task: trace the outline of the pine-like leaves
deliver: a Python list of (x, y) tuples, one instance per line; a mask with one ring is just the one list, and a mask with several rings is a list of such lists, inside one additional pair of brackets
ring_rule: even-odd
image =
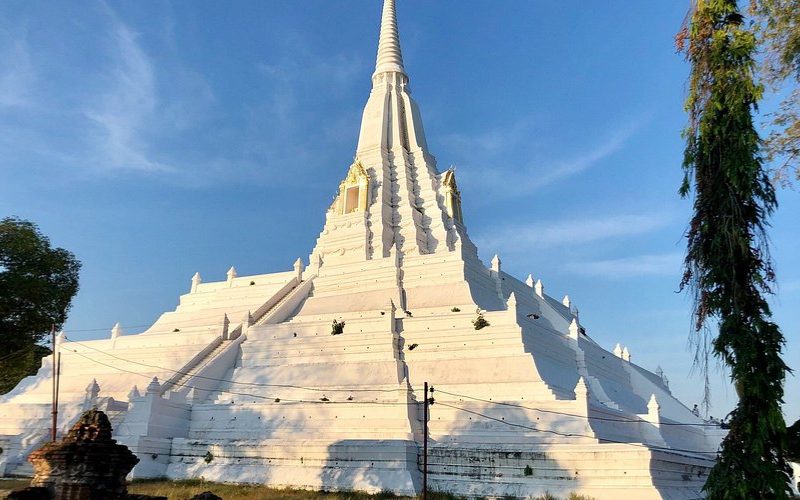
[[(774, 280), (765, 233), (768, 218), (777, 206), (774, 189), (762, 164), (761, 142), (753, 124), (753, 114), (763, 91), (754, 78), (755, 36), (745, 28), (735, 0), (698, 0), (683, 40), (683, 47), (692, 66), (687, 104), (689, 124), (684, 133), (687, 143), (684, 160), (685, 177), (680, 192), (685, 197), (694, 190), (694, 213), (687, 233), (688, 247), (682, 284), (693, 291), (695, 302), (695, 326), (698, 332), (707, 332), (711, 321), (719, 322), (719, 331), (711, 342), (711, 351), (728, 365), (739, 396), (739, 404), (731, 416), (729, 433), (723, 443), (719, 459), (704, 487), (711, 499), (787, 498), (788, 493), (788, 469), (784, 458), (785, 426), (780, 407), (787, 368), (780, 355), (784, 340), (779, 328), (769, 320), (771, 314), (764, 296), (771, 293), (770, 284)], [(699, 341), (700, 352), (704, 352), (704, 341)]]

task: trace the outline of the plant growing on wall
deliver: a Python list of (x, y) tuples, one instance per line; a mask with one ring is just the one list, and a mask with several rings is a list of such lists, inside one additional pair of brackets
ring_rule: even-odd
[(471, 322), (474, 326), (475, 330), (479, 330), (485, 327), (490, 326), (490, 324), (485, 318), (482, 313), (481, 309), (476, 309), (476, 313), (477, 315), (476, 319)]
[(332, 328), (331, 335), (337, 335), (342, 334), (345, 326), (345, 321), (337, 321), (335, 318), (332, 323)]
[(745, 24), (736, 0), (697, 0), (688, 25), (678, 37), (678, 44), (692, 64), (686, 108), (689, 114), (689, 124), (683, 134), (687, 141), (683, 165), (685, 176), (679, 194), (694, 196), (694, 211), (687, 233), (688, 245), (682, 286), (693, 291), (695, 328), (698, 334), (696, 360), (706, 371), (711, 353), (726, 364), (739, 397), (738, 405), (731, 414), (729, 432), (723, 441), (718, 459), (703, 488), (711, 499), (787, 498), (789, 471), (785, 458), (786, 429), (781, 410), (787, 367), (781, 356), (784, 339), (779, 327), (771, 321), (771, 312), (765, 296), (771, 293), (771, 285), (775, 278), (768, 250), (766, 231), (768, 218), (777, 206), (774, 188), (762, 163), (761, 142), (753, 123), (753, 114), (762, 95), (762, 88), (754, 79), (756, 38)]

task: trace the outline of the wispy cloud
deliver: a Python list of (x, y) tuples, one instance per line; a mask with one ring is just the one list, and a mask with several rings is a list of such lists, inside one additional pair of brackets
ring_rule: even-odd
[(510, 243), (519, 251), (523, 250), (528, 251), (532, 248), (540, 249), (545, 248), (586, 244), (608, 239), (644, 234), (663, 227), (672, 222), (672, 216), (665, 211), (657, 213), (637, 214), (619, 214), (600, 217), (563, 220), (545, 223), (535, 223), (526, 225), (503, 226), (478, 235), (475, 239), (481, 248), (514, 252), (507, 247)]
[(655, 254), (641, 255), (614, 259), (567, 263), (564, 268), (568, 272), (583, 275), (610, 278), (626, 278), (642, 276), (673, 275), (680, 273), (682, 258), (682, 253), (669, 253), (667, 254)]
[(646, 113), (621, 124), (600, 137), (599, 141), (582, 152), (562, 159), (542, 158), (541, 152), (534, 150), (544, 144), (534, 142), (531, 149), (531, 141), (542, 134), (534, 131), (534, 119), (520, 120), (504, 128), (489, 129), (474, 135), (452, 134), (444, 137), (445, 144), (455, 150), (469, 150), (473, 156), (469, 170), (470, 174), (461, 180), (466, 186), (480, 186), (481, 191), (508, 196), (517, 196), (534, 192), (544, 187), (584, 172), (623, 149), (629, 140), (649, 122), (651, 114)]
[(84, 112), (85, 116), (97, 124), (100, 132), (91, 143), (95, 151), (96, 162), (104, 167), (115, 169), (127, 169), (154, 172), (174, 172), (176, 168), (153, 158), (143, 134), (147, 126), (158, 122), (154, 118), (159, 103), (156, 89), (155, 72), (152, 62), (138, 44), (136, 34), (109, 10), (113, 21), (110, 51), (116, 65), (107, 77), (108, 85), (95, 106), (87, 108)]
[(30, 104), (30, 94), (35, 78), (35, 74), (26, 40), (22, 35), (14, 37), (4, 34), (0, 38), (0, 59), (3, 63), (0, 67), (0, 108), (25, 106)]

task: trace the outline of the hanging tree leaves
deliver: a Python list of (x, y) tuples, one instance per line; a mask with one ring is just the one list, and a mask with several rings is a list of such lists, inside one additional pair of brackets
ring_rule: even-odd
[(766, 83), (775, 91), (785, 90), (787, 94), (780, 104), (777, 110), (770, 114), (772, 130), (766, 138), (765, 151), (768, 160), (774, 162), (774, 179), (784, 185), (790, 185), (792, 177), (800, 178), (800, 86), (800, 7), (800, 0), (751, 0), (751, 9), (757, 22), (758, 42), (763, 54), (762, 75)]
[(784, 339), (777, 325), (770, 321), (771, 313), (765, 298), (774, 279), (765, 233), (768, 218), (777, 207), (774, 189), (762, 164), (760, 139), (754, 127), (753, 116), (763, 88), (755, 82), (755, 35), (745, 27), (735, 0), (697, 0), (688, 25), (678, 37), (678, 45), (685, 53), (692, 66), (686, 105), (690, 120), (684, 134), (687, 142), (684, 160), (685, 177), (680, 192), (683, 197), (694, 194), (694, 213), (687, 233), (688, 247), (682, 284), (693, 292), (695, 326), (700, 337), (698, 358), (702, 359), (704, 345), (728, 366), (740, 400), (730, 419), (730, 430), (722, 444), (720, 454), (704, 488), (710, 499), (787, 498), (789, 476), (784, 454), (786, 430), (780, 407), (783, 397), (783, 383), (788, 368), (780, 356)]

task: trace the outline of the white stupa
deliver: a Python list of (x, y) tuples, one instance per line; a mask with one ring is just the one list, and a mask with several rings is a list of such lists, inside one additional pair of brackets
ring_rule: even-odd
[[(399, 42), (394, 0), (385, 0), (372, 90), (364, 110), (355, 159), (348, 167), (307, 265), (299, 258), (290, 271), (242, 277), (231, 267), (224, 281), (205, 282), (195, 273), (176, 310), (164, 313), (145, 333), (129, 335), (117, 324), (106, 341), (73, 342), (61, 335), (60, 430), (70, 427), (81, 411), (94, 405), (110, 413), (116, 439), (130, 447), (141, 460), (132, 473), (136, 477), (205, 478), (210, 480), (325, 489), (391, 490), (401, 495), (421, 491), (423, 383), (435, 388), (429, 421), (428, 484), (433, 489), (471, 495), (585, 494), (595, 498), (697, 498), (723, 433), (696, 416), (671, 394), (666, 379), (634, 364), (635, 354), (620, 346), (610, 352), (594, 342), (566, 296), (562, 302), (547, 295), (541, 280), (520, 280), (504, 272), (497, 256), (485, 267), (467, 233), (454, 170), (440, 172), (426, 142), (420, 112), (410, 93)], [(0, 400), (0, 475), (29, 475), (26, 456), (44, 442), (49, 432), (53, 357), (47, 357), (37, 376), (27, 378)], [(478, 312), (488, 325), (477, 329)]]

